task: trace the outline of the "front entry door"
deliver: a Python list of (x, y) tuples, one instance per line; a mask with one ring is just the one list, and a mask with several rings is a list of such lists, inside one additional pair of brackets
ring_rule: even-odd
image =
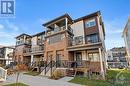
[(48, 60), (48, 62), (51, 62), (52, 60), (52, 55), (49, 55)]
[(57, 54), (56, 57), (56, 63), (57, 67), (60, 67), (61, 65), (61, 61), (62, 55), (61, 54)]
[(76, 53), (76, 58), (77, 66), (81, 66), (82, 64), (82, 53), (80, 52), (78, 53)]

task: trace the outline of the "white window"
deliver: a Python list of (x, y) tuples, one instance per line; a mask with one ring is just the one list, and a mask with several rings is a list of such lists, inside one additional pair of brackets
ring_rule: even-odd
[(97, 53), (89, 53), (88, 56), (90, 61), (96, 62), (100, 61), (99, 56), (99, 54)]
[(92, 27), (96, 25), (96, 23), (95, 19), (91, 19), (93, 20), (85, 21), (85, 28)]

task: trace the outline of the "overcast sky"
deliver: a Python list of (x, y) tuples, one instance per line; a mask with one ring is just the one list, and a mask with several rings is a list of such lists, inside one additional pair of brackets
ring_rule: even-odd
[(45, 29), (42, 26), (42, 24), (54, 18), (64, 14), (67, 13), (74, 19), (78, 18), (97, 11), (100, 10), (102, 14), (103, 19), (105, 26), (106, 37), (105, 41), (106, 43), (106, 48), (109, 49), (115, 47), (119, 47), (124, 46), (124, 41), (122, 37), (122, 32), (129, 16), (130, 14), (130, 0), (15, 0), (16, 9), (15, 12), (15, 18), (0, 18), (0, 45), (15, 45), (15, 37), (20, 34), (22, 33), (26, 33), (31, 35), (42, 31)]

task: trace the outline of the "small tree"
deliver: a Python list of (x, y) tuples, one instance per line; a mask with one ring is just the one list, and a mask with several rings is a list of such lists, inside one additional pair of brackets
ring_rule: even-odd
[(17, 64), (16, 67), (16, 74), (17, 72), (16, 77), (16, 86), (18, 86), (18, 84), (17, 84), (19, 81), (19, 77), (21, 72), (27, 69), (26, 65), (24, 64)]

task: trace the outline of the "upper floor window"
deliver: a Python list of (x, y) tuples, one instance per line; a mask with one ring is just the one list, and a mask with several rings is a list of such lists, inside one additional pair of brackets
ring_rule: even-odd
[(75, 44), (82, 44), (83, 42), (83, 36), (79, 36), (74, 38)]
[(96, 25), (96, 23), (95, 19), (91, 19), (93, 20), (85, 21), (85, 28), (92, 27)]
[(94, 43), (99, 42), (99, 39), (98, 34), (90, 34), (92, 35), (87, 35), (86, 38), (87, 43)]

